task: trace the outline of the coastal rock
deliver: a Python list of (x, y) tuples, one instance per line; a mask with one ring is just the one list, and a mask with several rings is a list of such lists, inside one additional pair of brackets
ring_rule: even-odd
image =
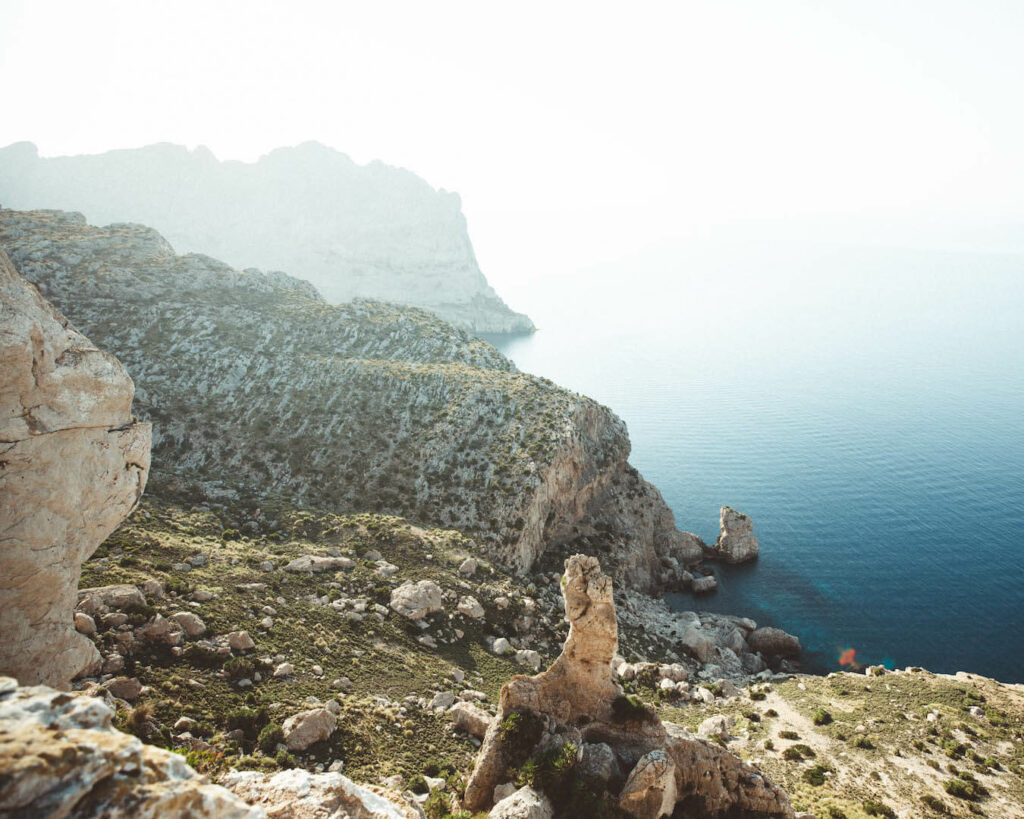
[[(506, 781), (515, 758), (528, 756), (545, 742), (570, 741), (579, 745), (602, 742), (633, 765), (630, 788), (619, 795), (635, 816), (660, 816), (656, 811), (672, 812), (677, 796), (686, 796), (688, 808), (700, 815), (750, 812), (779, 818), (794, 816), (787, 795), (752, 767), (716, 744), (699, 738), (680, 727), (662, 722), (651, 712), (628, 700), (613, 678), (611, 664), (616, 654), (618, 631), (610, 577), (604, 574), (596, 558), (577, 554), (566, 560), (563, 590), (565, 612), (571, 626), (561, 654), (547, 670), (533, 677), (515, 676), (502, 687), (498, 713), (488, 729), (465, 790), (464, 806), (474, 812), (489, 805), (496, 786)], [(518, 714), (513, 724), (534, 723), (540, 730), (530, 736), (535, 747), (519, 747), (525, 739), (509, 739), (517, 745), (507, 748), (504, 737), (511, 714)]]
[(249, 771), (231, 771), (223, 777), (223, 785), (254, 808), (265, 812), (267, 819), (421, 819), (422, 813), (406, 804), (398, 793), (374, 786), (357, 784), (340, 773), (313, 773), (300, 769), (291, 769), (272, 774)]
[(720, 535), (713, 549), (716, 556), (730, 563), (737, 563), (752, 560), (758, 556), (759, 546), (758, 540), (753, 534), (753, 524), (750, 517), (727, 506), (722, 506), (720, 516)]
[(755, 630), (747, 637), (747, 642), (752, 650), (759, 652), (766, 657), (795, 658), (801, 653), (801, 644), (797, 637), (777, 628), (771, 627), (763, 627)]
[(181, 755), (151, 746), (112, 727), (113, 709), (98, 698), (62, 693), (46, 686), (20, 687), (12, 680), (0, 678), (0, 805), (0, 814), (27, 817), (101, 816), (113, 819), (160, 819), (171, 816), (216, 817), (220, 819), (260, 819), (265, 814), (220, 786), (212, 785), (190, 768)]
[(3, 543), (0, 559), (0, 670), (27, 682), (66, 686), (73, 676), (99, 666), (99, 655), (93, 643), (75, 629), (73, 616), (81, 565), (138, 503), (149, 474), (151, 426), (134, 422), (131, 412), (134, 387), (124, 368), (113, 356), (99, 350), (17, 273), (7, 256), (0, 249), (0, 539)]
[(411, 620), (419, 620), (431, 614), (442, 610), (442, 589), (432, 580), (422, 580), (415, 583), (408, 581), (391, 592), (389, 607), (399, 614)]

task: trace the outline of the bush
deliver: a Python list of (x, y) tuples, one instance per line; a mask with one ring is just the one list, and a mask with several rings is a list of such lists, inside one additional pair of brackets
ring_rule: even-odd
[(827, 725), (833, 721), (832, 715), (826, 710), (822, 708), (818, 708), (812, 715), (812, 721), (814, 725), (819, 726)]
[(778, 717), (778, 713), (774, 708), (770, 708), (765, 711), (765, 717), (775, 718)]
[(613, 700), (612, 704), (613, 720), (618, 723), (635, 722), (651, 722), (657, 717), (654, 713), (637, 695), (620, 695)]
[(863, 735), (857, 735), (852, 742), (852, 745), (857, 748), (869, 750), (876, 748), (869, 738)]
[(800, 739), (799, 735), (795, 731), (789, 730), (784, 730), (779, 732), (779, 737), (783, 739), (795, 740)]
[(958, 798), (970, 801), (977, 801), (987, 794), (987, 790), (979, 783), (972, 779), (968, 780), (959, 778), (955, 779), (947, 780), (943, 785), (944, 790), (949, 794)]
[(226, 716), (226, 725), (229, 730), (242, 730), (246, 738), (251, 741), (258, 737), (262, 728), (269, 722), (268, 711), (264, 707), (257, 710), (246, 707), (229, 710)]
[(224, 663), (223, 668), (230, 679), (251, 678), (255, 671), (255, 667), (252, 661), (243, 657), (234, 657)]
[(813, 786), (820, 786), (824, 784), (826, 779), (825, 774), (832, 769), (822, 764), (816, 764), (803, 772), (802, 777), (803, 781)]
[(157, 613), (155, 608), (146, 604), (134, 603), (129, 603), (121, 611), (128, 616), (128, 623), (135, 626), (140, 626), (150, 621)]
[(947, 813), (946, 807), (942, 800), (929, 794), (921, 796), (921, 801), (927, 808), (936, 813), (943, 814)]
[(765, 700), (767, 695), (762, 691), (753, 690), (749, 692), (749, 698), (754, 701), (761, 701)]
[(894, 811), (884, 803), (872, 800), (869, 800), (863, 803), (863, 810), (868, 816), (884, 817), (884, 819), (896, 819), (896, 815)]
[(274, 758), (275, 761), (280, 768), (285, 769), (295, 768), (297, 766), (297, 762), (294, 756), (285, 749), (281, 749)]
[(270, 723), (263, 727), (258, 736), (257, 743), (258, 747), (265, 753), (269, 755), (276, 752), (277, 745), (284, 742), (284, 738), (283, 731), (280, 725), (274, 723)]
[(520, 764), (529, 757), (542, 736), (545, 725), (543, 718), (529, 711), (514, 711), (507, 715), (502, 722), (500, 728), (500, 738), (513, 766)]
[(184, 658), (192, 665), (199, 668), (210, 668), (219, 666), (223, 658), (213, 649), (205, 648), (196, 643), (190, 643), (184, 653)]

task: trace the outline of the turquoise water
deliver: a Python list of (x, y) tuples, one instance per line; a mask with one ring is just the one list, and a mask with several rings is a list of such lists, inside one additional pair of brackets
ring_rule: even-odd
[(1024, 262), (1010, 257), (862, 249), (764, 246), (671, 248), (588, 272), (585, 287), (574, 275), (551, 281), (512, 302), (538, 322), (540, 333), (499, 343), (520, 368), (592, 396), (617, 412), (630, 426), (633, 464), (662, 491), (680, 526), (713, 541), (722, 503), (752, 515), (762, 554), (754, 565), (715, 568), (720, 588), (714, 597), (669, 596), (673, 607), (743, 614), (799, 635), (806, 649), (805, 669), (836, 670), (840, 650), (855, 647), (858, 662), (924, 666), (943, 673), (967, 670), (1007, 681), (1024, 681)]

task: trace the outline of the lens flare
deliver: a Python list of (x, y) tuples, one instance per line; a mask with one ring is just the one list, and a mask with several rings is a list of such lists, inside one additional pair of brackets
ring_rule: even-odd
[(838, 659), (839, 666), (856, 666), (856, 651), (853, 647), (842, 650)]

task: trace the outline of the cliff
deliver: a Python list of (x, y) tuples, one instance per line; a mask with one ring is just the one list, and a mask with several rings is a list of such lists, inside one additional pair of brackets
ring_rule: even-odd
[(685, 564), (701, 559), (700, 540), (677, 530), (661, 495), (628, 464), (629, 443), (624, 424), (606, 408), (543, 379), (521, 373), (492, 347), (420, 310), (358, 300), (338, 307), (325, 302), (307, 285), (284, 275), (235, 270), (204, 255), (178, 256), (156, 231), (137, 225), (89, 226), (79, 214), (0, 210), (0, 241), (25, 275), (104, 347), (117, 355), (136, 376), (138, 414), (154, 422), (154, 470), (277, 492), (329, 510), (382, 511), (469, 532), (502, 564), (523, 572), (581, 547), (598, 554), (613, 573), (640, 589), (677, 582)]
[(31, 143), (19, 143), (0, 150), (0, 203), (15, 208), (58, 207), (84, 212), (94, 223), (137, 221), (157, 227), (179, 250), (206, 253), (236, 266), (282, 270), (313, 282), (331, 303), (359, 297), (376, 298), (424, 308), (473, 333), (511, 333), (532, 331), (532, 321), (510, 310), (488, 284), (477, 263), (457, 193), (435, 190), (412, 172), (375, 162), (360, 167), (342, 153), (315, 143), (277, 149), (254, 163), (218, 161), (208, 149), (163, 144), (86, 156), (42, 158)]
[(150, 425), (135, 422), (131, 414), (133, 384), (121, 364), (109, 354), (98, 349), (17, 274), (5, 254), (0, 250), (0, 537), (0, 673), (16, 675), (24, 682), (66, 686), (73, 675), (99, 664), (99, 652), (72, 627), (80, 566), (138, 503), (147, 480), (150, 454)]

